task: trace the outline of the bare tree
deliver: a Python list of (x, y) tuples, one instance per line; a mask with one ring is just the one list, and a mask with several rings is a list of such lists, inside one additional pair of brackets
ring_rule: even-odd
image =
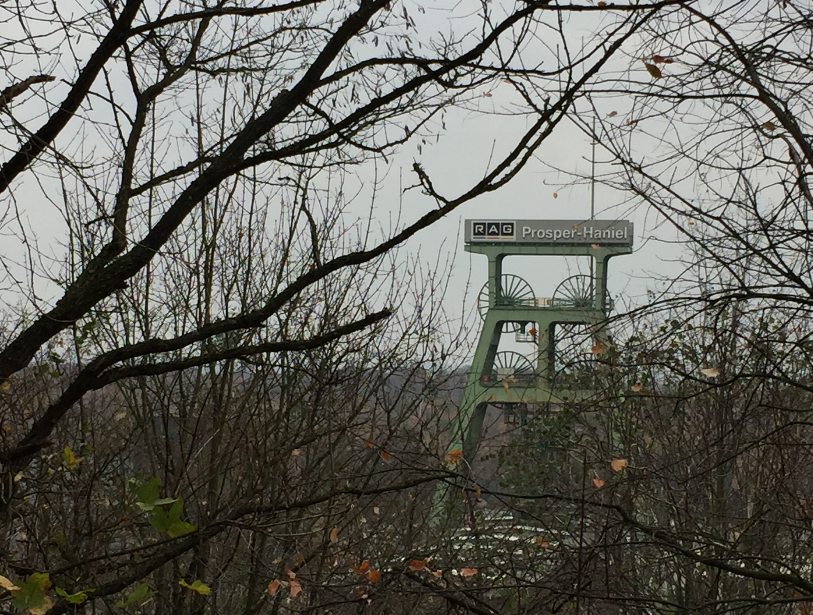
[[(451, 3), (446, 7), (377, 0), (350, 2), (298, 0), (265, 6), (242, 2), (182, 3), (128, 0), (71, 6), (22, 3), (2, 8), (5, 88), (0, 96), (7, 155), (0, 171), (3, 206), (5, 323), (0, 368), (3, 394), (2, 509), (6, 569), (20, 578), (4, 581), (3, 601), (34, 612), (126, 608), (167, 612), (358, 609), (373, 601), (378, 609), (494, 611), (464, 576), (412, 574), (443, 546), (457, 569), (468, 556), (426, 523), (435, 481), (455, 475), (445, 464), (443, 428), (450, 427), (442, 386), (456, 339), (429, 298), (442, 292), (442, 268), (422, 270), (393, 253), (403, 242), (462, 205), (511, 181), (621, 48), (651, 19), (679, 0), (611, 7), (530, 3)], [(369, 161), (387, 165), (403, 143), (440, 135), (447, 110), (472, 107), (497, 84), (513, 88), (513, 113), (527, 122), (522, 133), (496, 156), (484, 151), (485, 173), (452, 196), (437, 188), (436, 171), (414, 162), (414, 182), (426, 198), (426, 212), (387, 228), (369, 208), (368, 223), (354, 223), (352, 192), (367, 184), (374, 197), (379, 185), (349, 171)], [(603, 30), (585, 47), (574, 48), (564, 15), (604, 17)], [(415, 596), (412, 602), (374, 601), (375, 590)], [(461, 25), (450, 32), (437, 15)]]
[[(630, 66), (607, 77), (586, 106), (600, 116), (594, 133), (591, 114), (572, 115), (615, 165), (597, 180), (622, 192), (625, 202), (654, 209), (685, 244), (684, 259), (652, 287), (651, 299), (614, 323), (618, 346), (600, 357), (594, 375), (596, 398), (540, 418), (523, 430), (524, 438), (502, 453), (510, 478), (499, 497), (518, 527), (533, 525), (540, 539), (505, 546), (517, 562), (536, 545), (535, 557), (546, 560), (548, 573), (532, 578), (503, 572), (506, 583), (523, 603), (565, 601), (581, 613), (809, 613), (813, 594), (810, 543), (810, 279), (811, 68), (810, 9), (790, 2), (688, 3), (668, 10), (646, 24)], [(563, 569), (571, 576), (571, 584), (561, 583)]]

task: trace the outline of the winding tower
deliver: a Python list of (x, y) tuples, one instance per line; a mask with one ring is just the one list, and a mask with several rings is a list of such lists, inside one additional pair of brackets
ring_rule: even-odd
[[(488, 260), (488, 280), (478, 297), (478, 309), (484, 321), (460, 407), (463, 454), (473, 460), (482, 431), (487, 405), (497, 406), (513, 416), (523, 416), (528, 408), (583, 399), (591, 394), (589, 384), (576, 378), (562, 378), (556, 369), (560, 342), (576, 333), (586, 334), (594, 345), (609, 344), (606, 322), (613, 306), (607, 290), (608, 261), (613, 257), (632, 253), (633, 227), (632, 222), (619, 220), (466, 220), (464, 238), (466, 252), (485, 255)], [(519, 276), (503, 273), (503, 261), (510, 256), (539, 256), (586, 257), (591, 259), (590, 274), (571, 276), (561, 281), (549, 299), (536, 297), (531, 285)], [(532, 350), (526, 353), (502, 349), (501, 342), (511, 334), (518, 343), (531, 345)]]

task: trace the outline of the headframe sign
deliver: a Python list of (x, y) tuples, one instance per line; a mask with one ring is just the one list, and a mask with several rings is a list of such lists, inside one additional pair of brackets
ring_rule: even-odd
[(465, 243), (525, 243), (554, 245), (597, 244), (631, 246), (633, 242), (633, 225), (630, 221), (618, 220), (504, 220), (466, 220), (464, 237)]

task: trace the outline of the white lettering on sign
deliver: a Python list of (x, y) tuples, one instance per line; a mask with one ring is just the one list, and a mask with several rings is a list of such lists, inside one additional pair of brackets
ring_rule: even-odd
[(595, 228), (586, 225), (575, 229), (535, 229), (529, 226), (522, 226), (521, 237), (524, 239), (532, 239), (552, 241), (575, 240), (600, 240), (604, 239), (619, 240), (624, 240), (629, 239), (627, 226), (621, 229), (607, 228)]

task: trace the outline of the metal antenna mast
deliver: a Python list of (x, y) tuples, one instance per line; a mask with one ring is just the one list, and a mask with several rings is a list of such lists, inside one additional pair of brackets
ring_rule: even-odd
[[(592, 121), (591, 142), (591, 181), (590, 188), (591, 192), (590, 201), (590, 220), (595, 220), (595, 189), (596, 185), (595, 176), (596, 152), (596, 125), (595, 114)], [(591, 280), (594, 280), (594, 269), (593, 260), (590, 258), (589, 271)]]
[(595, 183), (596, 147), (597, 142), (596, 135), (596, 122), (594, 116), (592, 124), (592, 144), (591, 167), (591, 203), (590, 218), (592, 221), (595, 217)]

